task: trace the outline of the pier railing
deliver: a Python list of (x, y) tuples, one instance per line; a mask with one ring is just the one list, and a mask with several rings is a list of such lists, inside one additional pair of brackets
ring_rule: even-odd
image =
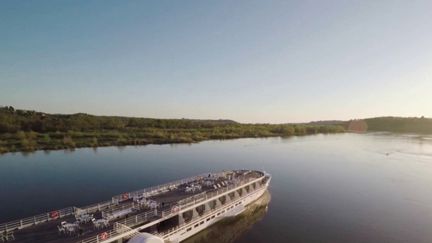
[(66, 208), (45, 213), (30, 217), (17, 220), (8, 222), (6, 223), (0, 224), (0, 232), (6, 231), (7, 232), (25, 228), (36, 225), (42, 223), (54, 220), (68, 216), (74, 214), (75, 210), (75, 207), (69, 207), (67, 208)]

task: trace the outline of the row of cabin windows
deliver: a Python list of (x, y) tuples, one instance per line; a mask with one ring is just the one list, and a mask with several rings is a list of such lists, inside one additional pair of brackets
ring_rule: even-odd
[[(221, 214), (225, 212), (225, 210), (222, 211), (218, 213), (216, 214), (218, 215), (214, 215), (206, 219), (206, 221), (210, 221), (208, 220), (215, 218), (215, 216), (219, 216)], [(194, 227), (196, 227), (204, 223), (204, 221), (199, 222), (201, 223), (195, 225)], [(231, 206), (231, 207), (227, 209), (227, 211), (233, 208), (235, 206)]]
[[(241, 201), (235, 204), (235, 205), (228, 208), (227, 211), (232, 209), (233, 208), (235, 207), (233, 206), (237, 206), (243, 203)], [(205, 221), (201, 221), (200, 223), (194, 225), (194, 228), (198, 227), (198, 226), (203, 224), (204, 222)], [(210, 221), (208, 220), (215, 218), (215, 215), (212, 216), (206, 219), (206, 221)], [(218, 217), (219, 215), (225, 212), (225, 210), (222, 211), (218, 213), (217, 214)], [(187, 231), (189, 231), (193, 228), (191, 227), (186, 230)]]
[[(234, 206), (238, 206), (238, 205), (242, 204), (242, 201), (239, 202), (235, 204), (235, 205), (228, 208), (227, 211), (232, 209)], [(215, 215), (212, 216), (206, 219), (206, 221), (210, 221), (208, 220), (215, 218)], [(204, 223), (204, 221), (199, 222), (201, 223), (195, 225), (194, 227), (198, 227), (200, 225)], [(226, 211), (224, 210), (221, 212), (217, 213), (217, 217), (218, 216)], [(186, 230), (189, 231), (193, 228), (191, 227)]]
[[(200, 225), (204, 224), (204, 221), (201, 221), (201, 222), (194, 225), (194, 228), (198, 227)], [(207, 219), (207, 220), (208, 221), (210, 218)]]

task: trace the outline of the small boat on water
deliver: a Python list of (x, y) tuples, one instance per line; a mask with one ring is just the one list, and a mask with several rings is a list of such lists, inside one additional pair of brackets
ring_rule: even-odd
[(15, 242), (53, 242), (101, 243), (118, 242), (143, 243), (179, 243), (224, 218), (236, 216), (244, 211), (245, 207), (262, 196), (267, 189), (271, 180), (271, 176), (265, 172), (253, 170), (231, 170), (221, 172), (204, 174), (137, 191), (129, 192), (114, 196), (110, 200), (82, 207), (71, 207), (53, 211), (31, 217), (0, 224), (0, 240)]

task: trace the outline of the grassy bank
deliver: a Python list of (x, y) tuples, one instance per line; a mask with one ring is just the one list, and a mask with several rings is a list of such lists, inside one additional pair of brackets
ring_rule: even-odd
[(243, 124), (228, 120), (201, 120), (179, 119), (158, 119), (103, 116), (96, 116), (85, 114), (64, 115), (22, 110), (16, 110), (11, 107), (2, 107), (0, 111), (0, 153), (22, 151), (70, 149), (85, 147), (115, 146), (177, 143), (191, 143), (214, 139), (254, 138), (265, 137), (284, 137), (296, 135), (304, 135), (322, 133), (337, 133), (345, 131), (342, 126), (332, 125), (285, 124), (281, 125), (271, 124)]

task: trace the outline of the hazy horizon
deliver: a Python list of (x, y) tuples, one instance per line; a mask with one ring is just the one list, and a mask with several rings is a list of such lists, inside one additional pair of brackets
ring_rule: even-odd
[(40, 1), (34, 2), (12, 1), (0, 1), (0, 54), (0, 105), (10, 105), (16, 108), (52, 113), (86, 113), (90, 114), (160, 118), (229, 119), (244, 123), (273, 123), (304, 122), (324, 120), (344, 120), (383, 116), (432, 117), (432, 101), (429, 94), (432, 89), (432, 33), (431, 1), (386, 1), (324, 1), (216, 1), (157, 1), (135, 2), (131, 1), (75, 2)]
[[(199, 118), (177, 117), (154, 117), (134, 116), (130, 116), (126, 115), (122, 116), (113, 114), (114, 115), (106, 115), (102, 114), (100, 115), (89, 113), (84, 112), (68, 113), (56, 112), (58, 113), (52, 113), (39, 110), (25, 109), (18, 107), (12, 107), (16, 110), (25, 110), (39, 112), (47, 114), (56, 115), (70, 115), (83, 114), (97, 116), (111, 116), (118, 117), (137, 118), (160, 119), (175, 119), (198, 120), (223, 120), (232, 121), (245, 124), (300, 124), (318, 122), (333, 122), (333, 121), (337, 122), (339, 121), (344, 122), (354, 120), (361, 120), (375, 118), (393, 117), (396, 118), (421, 118), (432, 119), (432, 117), (418, 116), (390, 116), (392, 115), (386, 116), (367, 117), (357, 118), (351, 118), (343, 120), (342, 119), (322, 120), (299, 121), (295, 122), (289, 122), (291, 121), (283, 122), (243, 122), (228, 118)], [(12, 106), (6, 105), (0, 105), (0, 107), (11, 107)]]

